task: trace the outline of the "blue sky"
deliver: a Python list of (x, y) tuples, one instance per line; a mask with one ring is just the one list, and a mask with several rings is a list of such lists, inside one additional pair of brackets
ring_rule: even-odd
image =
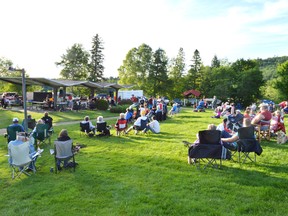
[(1, 11), (0, 15), (1, 25), (0, 48), (0, 56), (12, 60), (17, 67), (24, 68), (31, 77), (57, 78), (61, 69), (53, 64), (75, 43), (81, 43), (86, 50), (90, 50), (92, 38), (97, 32), (103, 40), (105, 60), (104, 64), (106, 77), (119, 75), (117, 71), (129, 50), (144, 43), (148, 44), (154, 51), (159, 48), (164, 49), (168, 57), (172, 58), (176, 56), (180, 47), (184, 49), (187, 65), (190, 65), (194, 50), (198, 49), (204, 65), (210, 65), (212, 59), (215, 54), (221, 59), (232, 61), (242, 58), (246, 59), (253, 58), (264, 58), (288, 55), (288, 0), (165, 0), (60, 0), (39, 1), (33, 0), (10, 0), (0, 2)]

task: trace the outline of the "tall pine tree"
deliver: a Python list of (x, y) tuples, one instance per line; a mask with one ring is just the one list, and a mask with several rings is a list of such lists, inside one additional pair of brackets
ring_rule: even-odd
[(92, 50), (90, 50), (91, 54), (91, 61), (89, 65), (89, 73), (88, 80), (92, 81), (93, 82), (98, 82), (102, 80), (103, 80), (104, 66), (103, 67), (104, 56), (103, 52), (102, 52), (104, 48), (102, 39), (100, 38), (98, 34), (97, 34), (93, 37), (92, 42)]
[(190, 89), (198, 89), (201, 81), (201, 75), (200, 70), (201, 72), (202, 63), (200, 55), (200, 52), (196, 49), (194, 52), (194, 54), (191, 61), (192, 61), (192, 65), (191, 63), (190, 68), (187, 75), (186, 86)]

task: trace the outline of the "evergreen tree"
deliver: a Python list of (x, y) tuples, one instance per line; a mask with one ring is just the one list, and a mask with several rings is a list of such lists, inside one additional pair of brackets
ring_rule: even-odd
[(88, 80), (92, 81), (93, 82), (98, 82), (102, 80), (103, 80), (104, 66), (103, 67), (104, 56), (103, 52), (102, 52), (104, 48), (103, 49), (103, 44), (102, 40), (97, 33), (96, 36), (93, 37), (92, 42), (92, 50), (90, 50), (91, 52), (91, 61), (89, 65), (89, 73)]
[(160, 48), (158, 49), (157, 49), (153, 55), (152, 66), (151, 64), (151, 69), (148, 76), (147, 84), (149, 87), (146, 92), (150, 95), (155, 95), (153, 96), (159, 95), (164, 96), (166, 93), (169, 86), (168, 77), (168, 72), (167, 68), (168, 64), (168, 59), (164, 50)]
[(194, 52), (194, 54), (191, 61), (192, 61), (192, 65), (191, 63), (190, 68), (188, 71), (186, 82), (187, 87), (190, 89), (198, 89), (201, 81), (201, 77), (200, 70), (202, 66), (202, 60), (201, 62), (200, 52), (196, 49)]
[(211, 67), (214, 68), (220, 67), (220, 59), (219, 61), (216, 55), (214, 55), (214, 56), (211, 63)]

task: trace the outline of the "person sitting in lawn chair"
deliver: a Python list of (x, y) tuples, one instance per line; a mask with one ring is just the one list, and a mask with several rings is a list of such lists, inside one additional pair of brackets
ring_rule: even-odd
[[(182, 141), (184, 144), (184, 146), (188, 147), (188, 164), (195, 163), (196, 161), (196, 159), (195, 158), (191, 158), (190, 155), (191, 152), (194, 151), (193, 149), (201, 149), (201, 145), (203, 144), (200, 144), (199, 134), (201, 131), (198, 132), (196, 136), (198, 138), (193, 142), (195, 143), (191, 143), (186, 141)], [(209, 124), (206, 130), (207, 131), (214, 131), (214, 136), (216, 133), (220, 135), (221, 134), (221, 138), (223, 134), (221, 133), (220, 132), (220, 131), (216, 130), (216, 126), (213, 124)], [(227, 158), (231, 157), (231, 154), (225, 149), (227, 148), (222, 148), (222, 150), (225, 156), (225, 158)], [(224, 135), (226, 135), (231, 136), (227, 133), (224, 133)], [(211, 136), (206, 138), (214, 139)], [(220, 139), (218, 144), (222, 146), (220, 141)], [(219, 131), (217, 132), (215, 131)], [(211, 133), (212, 135), (212, 132)], [(208, 149), (207, 150), (208, 152)]]
[(90, 117), (89, 116), (85, 116), (83, 121), (80, 123), (84, 124), (88, 122), (89, 124), (89, 129), (93, 132), (91, 133), (95, 134), (95, 127), (90, 120)]
[(274, 134), (279, 131), (283, 131), (286, 135), (286, 131), (284, 123), (284, 116), (281, 111), (277, 110), (273, 113), (273, 115), (271, 121), (270, 129), (273, 134)]
[(134, 123), (134, 125), (129, 128), (128, 129), (126, 132), (126, 134), (130, 132), (133, 128), (136, 132), (135, 131), (136, 135), (139, 130), (141, 130), (143, 131), (147, 126), (148, 120), (147, 116), (145, 116), (145, 113), (144, 110), (141, 114), (141, 116), (137, 118), (137, 119)]
[[(39, 149), (36, 153), (34, 146), (34, 139), (31, 135), (30, 138), (27, 137), (25, 132), (20, 132), (16, 134), (18, 135), (17, 136), (16, 140), (10, 141), (8, 144), (9, 163), (13, 165), (13, 161), (19, 160), (17, 158), (13, 158), (11, 151), (13, 151), (14, 147), (27, 144), (28, 141), (29, 143), (27, 146), (27, 151), (29, 152), (29, 156), (32, 160), (32, 163), (29, 164), (27, 172), (28, 171), (36, 171), (35, 164), (36, 161), (38, 156), (45, 150), (41, 149)], [(18, 156), (21, 157), (21, 155)], [(20, 168), (21, 170), (21, 167)]]
[(178, 114), (178, 105), (175, 101), (172, 106), (172, 107), (168, 113), (170, 116), (175, 115), (177, 112)]
[(197, 112), (205, 112), (205, 103), (203, 99), (202, 98), (198, 105), (194, 111)]
[(150, 130), (151, 131), (154, 133), (158, 134), (159, 132), (160, 134), (160, 125), (156, 118), (156, 116), (153, 116), (152, 118), (153, 120), (149, 123), (147, 124), (147, 128), (146, 128), (142, 131), (145, 133)]
[(45, 112), (43, 117), (41, 118), (44, 122), (44, 123), (48, 125), (48, 132), (50, 135), (54, 132), (53, 127), (53, 119), (50, 115), (49, 117), (49, 113), (47, 112)]
[(126, 131), (128, 122), (127, 121), (125, 118), (125, 114), (124, 113), (120, 113), (119, 118), (116, 122), (115, 127), (116, 131), (116, 135), (119, 136), (122, 131), (125, 133)]
[(99, 136), (110, 136), (110, 132), (111, 126), (107, 126), (107, 123), (104, 121), (103, 116), (98, 116), (97, 119), (97, 123), (96, 128), (97, 132), (100, 132)]

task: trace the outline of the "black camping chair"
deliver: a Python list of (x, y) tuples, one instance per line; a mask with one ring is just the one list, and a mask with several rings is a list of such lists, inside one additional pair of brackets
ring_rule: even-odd
[(148, 121), (148, 117), (146, 120), (141, 119), (141, 126), (139, 127), (137, 126), (134, 128), (135, 134), (138, 134), (139, 131), (142, 131), (147, 128)]
[(94, 135), (94, 133), (91, 133), (92, 131), (90, 128), (89, 122), (85, 122), (84, 124), (84, 122), (80, 122), (80, 136), (82, 135), (86, 135), (90, 136), (90, 134)]
[[(251, 127), (243, 127), (238, 129), (238, 134), (239, 140), (237, 141), (238, 151), (239, 152), (238, 157), (238, 162), (241, 163), (245, 163), (248, 158), (251, 162), (256, 162), (256, 155), (261, 155), (262, 151), (263, 151), (261, 146), (257, 139), (255, 137), (255, 130), (253, 126), (249, 126)], [(251, 158), (249, 154), (252, 153), (254, 154), (254, 158)]]
[[(220, 168), (222, 164), (222, 159), (228, 159), (231, 157), (230, 153), (227, 149), (222, 146), (221, 141), (221, 131), (215, 130), (202, 130), (204, 131), (199, 131), (198, 136), (199, 134), (199, 143), (192, 145), (189, 149), (189, 157), (194, 159), (193, 160), (193, 164), (199, 169), (201, 165), (201, 161), (205, 163), (204, 170), (207, 166), (218, 167)], [(218, 161), (219, 159), (219, 166), (218, 165), (217, 159)]]
[(100, 136), (103, 136), (110, 135), (110, 130), (108, 126), (107, 128), (107, 123), (105, 122), (99, 122), (101, 123), (97, 123), (96, 126), (96, 131), (99, 133), (96, 135)]

